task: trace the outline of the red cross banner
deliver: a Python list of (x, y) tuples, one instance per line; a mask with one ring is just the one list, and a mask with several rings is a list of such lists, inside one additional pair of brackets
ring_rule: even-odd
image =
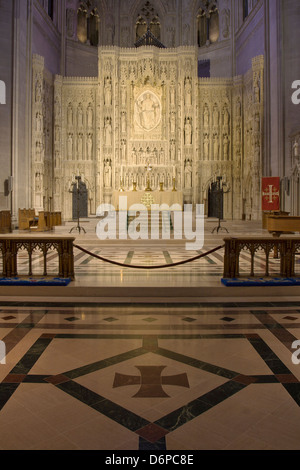
[(280, 211), (280, 177), (266, 177), (262, 179), (262, 211)]

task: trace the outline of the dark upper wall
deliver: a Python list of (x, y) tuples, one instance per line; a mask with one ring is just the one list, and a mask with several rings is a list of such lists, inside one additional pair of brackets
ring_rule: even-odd
[[(57, 13), (57, 21), (53, 21), (48, 15), (45, 9), (41, 6), (39, 2), (35, 0), (33, 4), (32, 21), (32, 53), (44, 57), (45, 61), (45, 67), (53, 74), (60, 74), (61, 70), (61, 61), (62, 47), (61, 36), (58, 19), (58, 10)], [(60, 10), (59, 13), (63, 13)]]
[(237, 30), (235, 40), (235, 53), (236, 75), (244, 75), (247, 71), (251, 69), (252, 58), (261, 55), (265, 55), (265, 36), (264, 13), (264, 2), (258, 2), (247, 18), (242, 24), (240, 28)]

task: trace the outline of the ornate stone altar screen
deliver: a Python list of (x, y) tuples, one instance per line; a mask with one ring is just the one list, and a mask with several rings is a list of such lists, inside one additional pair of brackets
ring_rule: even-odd
[(162, 182), (165, 191), (172, 191), (174, 177), (177, 190), (182, 192), (184, 203), (205, 204), (207, 213), (208, 190), (219, 174), (232, 189), (232, 193), (224, 198), (224, 217), (239, 219), (257, 219), (261, 217), (261, 192), (263, 108), (263, 57), (253, 58), (252, 69), (244, 76), (229, 78), (198, 78), (198, 48), (183, 46), (175, 49), (161, 49), (151, 46), (129, 49), (107, 46), (99, 48), (99, 72), (97, 78), (74, 78), (58, 76), (53, 77), (44, 67), (44, 58), (35, 55), (33, 60), (32, 147), (32, 205), (37, 211), (48, 209), (49, 200), (53, 201), (53, 210), (62, 212), (64, 220), (72, 220), (72, 195), (68, 190), (75, 181), (75, 175), (80, 175), (87, 188), (89, 197), (89, 215), (96, 214), (97, 207), (103, 203), (111, 203), (114, 192), (119, 190), (121, 178), (125, 191), (132, 191), (134, 182), (138, 191), (143, 191), (147, 185), (146, 165), (151, 165), (150, 186), (156, 192)]

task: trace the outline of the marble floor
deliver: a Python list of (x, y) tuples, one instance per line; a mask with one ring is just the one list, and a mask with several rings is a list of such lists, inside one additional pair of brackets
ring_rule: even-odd
[[(26, 298), (18, 295), (18, 288), (8, 291), (0, 291), (0, 417), (0, 450), (68, 450), (135, 451), (300, 450), (300, 345), (294, 342), (300, 340), (300, 296), (267, 290), (269, 295), (250, 295), (248, 289), (240, 289), (238, 295), (222, 297), (219, 290), (223, 266), (223, 251), (219, 251), (194, 263), (156, 271), (121, 268), (99, 260), (78, 250), (75, 254), (75, 279), (69, 298), (60, 299), (60, 294), (49, 295), (38, 296), (35, 289)], [(201, 251), (187, 252), (182, 243), (100, 243), (92, 231), (76, 236), (76, 243), (97, 254), (127, 264), (168, 264), (197, 255)], [(227, 224), (230, 235), (250, 232), (259, 235), (266, 235), (259, 224)], [(182, 297), (180, 302), (175, 298), (176, 290), (191, 287), (207, 289), (207, 299)], [(212, 224), (207, 226), (203, 252), (222, 244), (225, 233), (212, 234)], [(135, 288), (142, 296), (123, 303), (117, 292), (121, 286), (125, 289)], [(109, 302), (89, 297), (89, 287), (112, 291)], [(145, 287), (174, 289), (169, 297), (149, 297)], [(20, 253), (18, 264), (25, 275), (28, 263), (25, 254)], [(249, 256), (244, 253), (240, 267), (246, 273), (249, 268)], [(258, 253), (256, 268), (263, 273), (264, 261)], [(50, 254), (49, 265), (56, 269), (56, 254)], [(37, 273), (42, 261), (38, 254), (33, 262)], [(276, 272), (279, 260), (273, 259), (271, 268)]]
[(292, 354), (298, 359), (297, 349), (293, 350), (293, 342), (300, 339), (300, 304), (211, 304), (207, 306), (195, 305), (105, 305), (33, 307), (29, 305), (0, 307), (0, 331), (2, 342), (6, 348), (5, 364), (0, 365), (0, 450), (147, 450), (152, 451), (243, 450), (300, 450), (300, 365), (294, 364)]

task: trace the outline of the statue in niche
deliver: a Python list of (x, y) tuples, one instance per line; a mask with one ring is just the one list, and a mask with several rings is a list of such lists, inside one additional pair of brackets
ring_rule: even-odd
[(111, 24), (109, 24), (106, 29), (106, 37), (107, 45), (113, 45), (114, 41), (114, 26)]
[(67, 142), (68, 150), (68, 158), (71, 159), (73, 155), (73, 137), (71, 133), (70, 135), (69, 133)]
[(107, 188), (111, 188), (112, 178), (111, 164), (109, 160), (106, 160), (104, 163), (104, 186)]
[(259, 103), (260, 101), (260, 88), (259, 79), (257, 78), (254, 83), (254, 99), (255, 103)]
[(41, 113), (38, 112), (36, 115), (36, 129), (38, 133), (42, 131), (42, 117)]
[(229, 127), (229, 113), (227, 107), (227, 105), (224, 109), (224, 126), (227, 131)]
[(110, 106), (112, 103), (112, 88), (111, 81), (109, 77), (108, 76), (105, 80), (104, 95), (104, 101), (106, 106)]
[(192, 127), (191, 123), (190, 118), (188, 118), (186, 119), (185, 128), (185, 144), (187, 145), (191, 145), (192, 143)]
[(175, 161), (176, 157), (176, 152), (175, 143), (176, 142), (172, 141), (170, 147), (170, 151), (171, 161)]
[(88, 128), (92, 128), (93, 124), (93, 111), (91, 105), (89, 105), (87, 112), (87, 118)]
[(41, 191), (42, 183), (42, 178), (40, 173), (36, 173), (35, 178), (35, 190), (36, 192), (40, 192)]
[(159, 158), (159, 162), (160, 164), (164, 164), (164, 152), (163, 148), (160, 149)]
[(192, 102), (192, 87), (190, 78), (189, 77), (186, 81), (185, 88), (185, 100), (186, 106), (191, 106)]
[(127, 100), (126, 93), (126, 89), (123, 87), (122, 86), (121, 93), (121, 105), (122, 107), (126, 107), (126, 98)]
[(77, 147), (78, 155), (79, 159), (82, 159), (83, 153), (83, 138), (82, 134), (79, 134), (78, 137)]
[(121, 131), (122, 133), (126, 133), (126, 113), (124, 112), (122, 112), (121, 117)]
[(174, 112), (172, 112), (171, 115), (171, 133), (174, 134), (176, 130), (176, 116)]
[(82, 128), (83, 126), (83, 113), (82, 108), (80, 105), (78, 108), (77, 118), (78, 128)]
[(298, 157), (299, 155), (299, 144), (297, 140), (297, 138), (294, 142), (293, 147), (293, 155), (294, 157)]
[(112, 127), (111, 122), (109, 118), (107, 118), (105, 124), (105, 145), (107, 146), (111, 146), (112, 144)]
[(89, 134), (87, 140), (87, 149), (88, 159), (92, 159), (93, 142), (92, 134)]
[(204, 156), (205, 160), (208, 160), (209, 156), (209, 139), (207, 134), (205, 134), (204, 141)]
[(223, 144), (224, 156), (224, 160), (228, 160), (229, 154), (229, 140), (227, 134), (224, 137)]
[(170, 89), (170, 104), (171, 106), (175, 106), (175, 88), (173, 84)]
[(213, 125), (216, 129), (219, 125), (219, 112), (217, 106), (215, 106), (213, 112)]
[(73, 124), (73, 110), (71, 105), (70, 103), (68, 107), (67, 118), (67, 123), (70, 128)]
[(41, 144), (38, 140), (36, 143), (36, 161), (39, 162), (41, 161)]
[(187, 160), (185, 168), (185, 188), (187, 189), (191, 189), (192, 187), (192, 166), (190, 161), (188, 160)]
[(204, 127), (207, 128), (209, 127), (209, 112), (207, 106), (205, 106), (204, 113)]
[(41, 84), (39, 80), (37, 80), (35, 90), (35, 101), (37, 102), (41, 102), (42, 100), (42, 88)]
[(137, 165), (137, 153), (135, 147), (132, 151), (132, 161), (134, 165)]
[(219, 159), (219, 136), (216, 134), (214, 137), (214, 159), (217, 160)]

